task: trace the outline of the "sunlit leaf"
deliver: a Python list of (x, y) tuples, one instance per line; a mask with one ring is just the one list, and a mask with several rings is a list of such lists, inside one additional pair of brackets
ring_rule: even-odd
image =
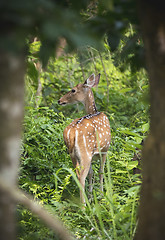
[(127, 168), (130, 170), (137, 167), (138, 165), (138, 161), (131, 161), (127, 163)]

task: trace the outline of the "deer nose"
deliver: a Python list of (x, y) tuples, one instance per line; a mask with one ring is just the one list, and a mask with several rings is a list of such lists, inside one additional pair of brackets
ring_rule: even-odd
[(58, 100), (58, 104), (61, 105), (66, 105), (67, 103), (63, 101), (60, 100), (62, 99)]

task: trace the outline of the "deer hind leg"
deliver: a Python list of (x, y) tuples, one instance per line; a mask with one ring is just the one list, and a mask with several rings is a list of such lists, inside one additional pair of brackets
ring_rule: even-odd
[(89, 171), (90, 169), (92, 156), (91, 158), (87, 155), (86, 154), (82, 154), (83, 158), (84, 159), (78, 158), (74, 155), (71, 155), (71, 157), (75, 170), (76, 168), (76, 173), (79, 181), (82, 187), (82, 189), (80, 189), (80, 200), (82, 204), (85, 204), (85, 199), (84, 195), (85, 191), (85, 181)]
[(106, 159), (106, 154), (103, 154), (100, 160), (100, 168), (99, 172), (100, 184), (100, 189), (102, 193), (103, 191), (103, 181), (104, 167)]
[(85, 204), (85, 199), (84, 195), (85, 191), (85, 181), (87, 176), (90, 169), (91, 163), (91, 159), (89, 159), (85, 158), (86, 161), (81, 163), (79, 178), (79, 181), (82, 187), (82, 191), (80, 188), (80, 199), (82, 204)]
[(89, 184), (89, 199), (91, 199), (92, 192), (93, 188), (93, 180), (92, 182), (93, 174), (92, 165), (90, 165), (89, 174), (88, 172)]
[(74, 168), (76, 171), (76, 173), (79, 180), (80, 171), (80, 167), (79, 160), (75, 155), (71, 154), (70, 154)]

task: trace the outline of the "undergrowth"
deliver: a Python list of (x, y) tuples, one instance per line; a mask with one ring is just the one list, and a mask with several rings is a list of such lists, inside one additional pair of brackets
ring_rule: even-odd
[[(51, 60), (46, 71), (41, 74), (41, 78), (43, 89), (40, 98), (40, 107), (36, 107), (35, 100), (36, 82), (34, 85), (28, 74), (26, 83), (27, 93), (27, 102), (25, 110), (24, 127), (24, 133), (22, 141), (21, 159), (19, 183), (20, 187), (26, 192), (31, 193), (41, 204), (45, 205), (50, 213), (58, 216), (72, 233), (75, 239), (93, 239), (132, 240), (135, 233), (137, 224), (137, 212), (141, 179), (138, 174), (133, 174), (133, 169), (138, 167), (138, 161), (132, 161), (135, 154), (139, 152), (141, 148), (141, 142), (145, 137), (148, 131), (148, 108), (146, 104), (147, 100), (148, 84), (145, 72), (133, 73), (128, 69), (122, 72), (114, 66), (113, 58), (107, 50), (101, 55), (104, 62), (104, 68), (99, 55), (94, 49), (92, 63), (84, 60), (84, 65), (85, 73), (87, 77), (95, 71), (101, 72), (102, 74), (99, 86), (94, 92), (97, 107), (99, 111), (104, 111), (110, 120), (112, 135), (111, 145), (108, 152), (104, 176), (104, 191), (102, 194), (99, 189), (99, 161), (93, 161), (92, 166), (94, 171), (93, 188), (92, 198), (88, 201), (88, 182), (86, 182), (87, 205), (83, 210), (79, 200), (79, 187), (74, 169), (63, 140), (63, 130), (74, 118), (82, 116), (84, 114), (82, 106), (70, 106), (62, 108), (58, 106), (57, 102), (61, 95), (78, 82), (83, 81), (81, 68), (77, 56), (64, 57), (57, 60)], [(17, 213), (19, 221), (18, 230), (18, 239), (22, 240), (39, 239), (58, 239), (58, 237), (44, 226), (29, 210), (19, 206)], [(108, 83), (105, 75), (105, 70), (108, 78)]]

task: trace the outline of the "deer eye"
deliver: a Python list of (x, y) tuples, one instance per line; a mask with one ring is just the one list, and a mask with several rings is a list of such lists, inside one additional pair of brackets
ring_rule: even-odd
[(72, 89), (71, 92), (74, 93), (77, 91), (74, 89)]

